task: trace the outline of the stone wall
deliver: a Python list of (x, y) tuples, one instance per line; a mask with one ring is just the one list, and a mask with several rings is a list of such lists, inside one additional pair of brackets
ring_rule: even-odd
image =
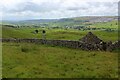
[(18, 42), (16, 43), (25, 42), (32, 43), (41, 44), (45, 44), (55, 46), (60, 46), (72, 48), (76, 48), (84, 50), (100, 50), (107, 51), (105, 50), (110, 51), (111, 51), (116, 48), (120, 48), (120, 41), (117, 41), (113, 43), (111, 42), (103, 42), (96, 44), (86, 43), (81, 41), (77, 41), (65, 40), (50, 40), (36, 39), (0, 39), (0, 41), (5, 42)]

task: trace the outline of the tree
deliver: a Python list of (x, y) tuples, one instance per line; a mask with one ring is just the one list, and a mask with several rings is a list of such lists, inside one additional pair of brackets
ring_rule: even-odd
[(45, 34), (46, 32), (47, 31), (43, 30), (42, 33)]
[(40, 31), (36, 30), (34, 31), (37, 33)]
[(42, 34), (43, 39), (46, 39), (46, 33), (45, 35), (46, 31), (44, 30), (43, 29)]

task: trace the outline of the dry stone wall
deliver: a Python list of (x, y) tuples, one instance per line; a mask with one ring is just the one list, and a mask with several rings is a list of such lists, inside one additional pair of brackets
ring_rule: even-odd
[(12, 39), (0, 39), (0, 41), (5, 42), (15, 42), (19, 43), (24, 42), (32, 43), (41, 44), (45, 44), (55, 46), (60, 46), (72, 48), (76, 48), (84, 50), (100, 50), (107, 51), (111, 51), (116, 48), (120, 48), (120, 41), (117, 41), (113, 43), (111, 42), (103, 42), (103, 41), (99, 43), (93, 43), (95, 44), (91, 43), (87, 43), (82, 41), (78, 41), (64, 40), (50, 40), (36, 39), (14, 39), (10, 38)]

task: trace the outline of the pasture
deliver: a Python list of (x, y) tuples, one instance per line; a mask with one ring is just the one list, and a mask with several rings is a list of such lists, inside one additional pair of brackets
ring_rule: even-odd
[[(105, 41), (114, 41), (118, 40), (118, 32), (116, 31), (110, 32), (98, 30), (88, 30), (84, 31), (80, 30), (68, 29), (69, 30), (59, 29), (54, 29), (38, 28), (24, 28), (16, 29), (7, 27), (3, 27), (2, 32), (2, 37), (5, 38), (42, 38), (42, 30), (46, 30), (46, 39), (51, 39), (66, 40), (78, 40), (84, 36), (90, 31), (96, 35), (101, 39)], [(39, 32), (38, 34), (31, 33), (34, 32), (36, 29), (40, 31)]]
[[(15, 43), (5, 42), (3, 43), (2, 44), (2, 64), (3, 62), (2, 77), (5, 78), (118, 78), (118, 55), (117, 51), (110, 52), (106, 51), (84, 51), (80, 49), (74, 49), (63, 47), (53, 46), (43, 45), (31, 43)], [(67, 29), (63, 29), (63, 25), (66, 24), (74, 26), (74, 22), (70, 22), (58, 23), (50, 23), (49, 27), (50, 26), (62, 26), (62, 27), (57, 29), (53, 29), (50, 27), (43, 28), (41, 27), (22, 27), (18, 28), (6, 27), (2, 26), (2, 31), (0, 31), (2, 34), (0, 37), (5, 38), (37, 38), (41, 39), (42, 37), (42, 30), (46, 30), (46, 39), (51, 39), (51, 40), (55, 39), (60, 40), (78, 40), (85, 36), (89, 31), (90, 31), (104, 41), (111, 41), (113, 42), (118, 40), (118, 30), (117, 32), (118, 25), (116, 25), (116, 21), (112, 21), (114, 22), (100, 23), (96, 23), (89, 26), (92, 27), (110, 29), (115, 29), (115, 31), (107, 31), (99, 29), (97, 30), (80, 30), (71, 28)], [(35, 30), (39, 30), (38, 34), (33, 33)], [(77, 25), (80, 25), (80, 23), (76, 21)]]
[(83, 51), (79, 49), (73, 49), (62, 47), (58, 47), (43, 45), (36, 44), (30, 43), (3, 43), (3, 66), (3, 78), (118, 78), (118, 53), (114, 52), (93, 51)]

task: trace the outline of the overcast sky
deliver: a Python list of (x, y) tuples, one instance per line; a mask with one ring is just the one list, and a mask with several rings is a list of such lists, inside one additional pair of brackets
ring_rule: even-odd
[(36, 19), (55, 19), (71, 17), (89, 16), (117, 16), (118, 14), (118, 1), (120, 0), (0, 0), (0, 18), (1, 16), (3, 20), (19, 20)]

